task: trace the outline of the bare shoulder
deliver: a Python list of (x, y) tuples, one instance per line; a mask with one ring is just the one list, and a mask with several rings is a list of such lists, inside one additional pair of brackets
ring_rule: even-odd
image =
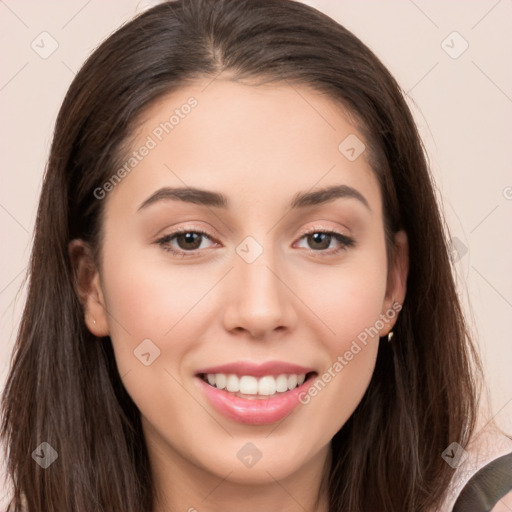
[(509, 493), (501, 499), (491, 511), (492, 512), (510, 512), (511, 509), (512, 511), (512, 491)]

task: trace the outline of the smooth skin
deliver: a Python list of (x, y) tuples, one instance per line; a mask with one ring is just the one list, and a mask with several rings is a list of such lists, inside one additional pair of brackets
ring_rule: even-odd
[[(366, 328), (370, 328), (396, 303), (403, 304), (409, 263), (407, 237), (401, 230), (396, 236), (398, 256), (388, 275), (381, 196), (378, 182), (368, 162), (367, 150), (351, 162), (337, 147), (351, 133), (365, 140), (336, 102), (306, 87), (286, 83), (260, 86), (238, 83), (222, 77), (197, 81), (161, 99), (146, 112), (132, 142), (132, 151), (142, 146), (157, 127), (192, 96), (199, 102), (105, 198), (104, 238), (99, 269), (93, 267), (79, 240), (69, 246), (79, 273), (87, 326), (97, 336), (110, 336), (123, 384), (140, 410), (159, 500), (152, 512), (187, 511), (327, 511), (326, 494), (319, 489), (330, 461), (330, 440), (347, 421), (366, 391), (374, 369), (379, 339), (391, 330), (398, 316), (391, 318), (307, 405), (300, 405), (280, 423), (260, 426), (245, 425), (226, 418), (210, 406), (194, 374), (200, 368), (235, 361), (285, 361), (315, 368), (321, 376)], [(224, 193), (230, 202), (228, 209), (163, 199), (139, 210), (140, 205), (160, 188), (187, 186)], [(289, 205), (296, 194), (342, 184), (355, 188), (366, 198), (369, 208), (355, 198), (341, 198), (291, 211)], [(179, 228), (208, 231), (192, 251), (190, 239), (167, 239), (165, 246), (190, 253), (180, 258), (157, 242)], [(144, 339), (151, 339), (161, 354), (147, 367), (133, 353)], [(264, 250), (251, 264), (244, 260), (235, 250), (249, 236)], [(352, 238), (356, 245), (345, 247), (333, 237), (322, 242), (304, 233), (334, 231)], [(236, 455), (250, 441), (261, 453), (261, 459), (249, 468)]]

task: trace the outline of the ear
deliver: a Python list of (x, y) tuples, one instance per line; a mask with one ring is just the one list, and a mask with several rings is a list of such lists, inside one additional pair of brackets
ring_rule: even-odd
[(68, 249), (74, 276), (75, 284), (75, 289), (84, 308), (85, 322), (90, 332), (98, 337), (109, 336), (108, 316), (99, 274), (93, 259), (91, 249), (87, 243), (80, 239), (76, 239), (69, 242)]
[(403, 229), (396, 233), (394, 238), (395, 248), (395, 258), (390, 264), (388, 275), (387, 286), (382, 314), (386, 315), (386, 312), (391, 310), (397, 312), (393, 321), (388, 323), (381, 329), (380, 336), (386, 336), (392, 329), (398, 315), (398, 311), (396, 303), (403, 304), (406, 294), (406, 286), (409, 269), (409, 247), (407, 234)]

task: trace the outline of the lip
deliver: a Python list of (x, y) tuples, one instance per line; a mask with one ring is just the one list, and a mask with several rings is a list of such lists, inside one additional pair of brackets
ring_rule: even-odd
[[(239, 423), (250, 425), (265, 425), (279, 422), (294, 411), (300, 403), (299, 397), (307, 392), (308, 388), (315, 382), (318, 372), (300, 372), (310, 374), (303, 384), (291, 390), (264, 398), (244, 398), (227, 391), (212, 386), (199, 375), (195, 378), (200, 388), (214, 409), (229, 419)], [(218, 371), (212, 372), (210, 368), (208, 373), (225, 373)]]
[(216, 374), (220, 373), (236, 375), (240, 377), (244, 375), (249, 375), (257, 377), (262, 377), (268, 375), (291, 374), (305, 374), (317, 371), (313, 368), (310, 368), (290, 363), (279, 361), (270, 361), (262, 363), (256, 363), (248, 361), (239, 361), (225, 364), (213, 367), (204, 368), (197, 371), (195, 375), (206, 374)]

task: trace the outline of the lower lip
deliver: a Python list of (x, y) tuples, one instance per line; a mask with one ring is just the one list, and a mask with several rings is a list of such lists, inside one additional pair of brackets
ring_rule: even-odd
[(230, 419), (242, 423), (256, 425), (261, 425), (274, 423), (280, 421), (290, 414), (300, 403), (299, 396), (306, 392), (309, 387), (313, 382), (315, 375), (305, 381), (302, 385), (273, 397), (264, 398), (246, 399), (224, 390), (219, 389), (210, 385), (200, 377), (196, 377), (207, 397), (215, 409)]

